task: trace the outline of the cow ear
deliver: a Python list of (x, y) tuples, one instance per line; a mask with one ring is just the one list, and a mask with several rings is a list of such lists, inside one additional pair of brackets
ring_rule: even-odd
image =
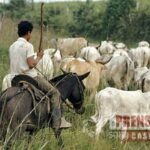
[(68, 73), (61, 68), (61, 71), (64, 73), (62, 74), (66, 74)]
[(77, 52), (75, 52), (73, 56), (75, 59), (77, 56)]
[(88, 72), (82, 75), (78, 76), (79, 80), (82, 80), (86, 78), (90, 73), (91, 72)]
[(100, 44), (94, 48), (98, 49), (97, 50), (100, 48), (101, 44)]

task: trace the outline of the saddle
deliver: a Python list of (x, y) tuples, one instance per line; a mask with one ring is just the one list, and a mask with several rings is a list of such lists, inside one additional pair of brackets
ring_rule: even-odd
[(50, 111), (50, 105), (49, 98), (45, 92), (41, 90), (41, 89), (38, 84), (38, 82), (31, 77), (26, 75), (18, 75), (14, 77), (11, 82), (13, 88), (13, 86), (21, 87), (21, 90), (28, 90), (32, 97), (33, 101), (33, 105), (35, 109), (34, 108), (35, 115), (37, 115), (38, 117), (38, 115), (41, 111), (42, 110), (44, 105), (48, 106), (47, 107), (47, 112), (49, 115)]
[(43, 97), (46, 97), (47, 99), (46, 93), (43, 91), (42, 90), (38, 84), (38, 82), (31, 77), (27, 75), (24, 75), (20, 74), (22, 75), (18, 75), (13, 78), (11, 82), (12, 87), (17, 86), (21, 87), (22, 89), (26, 89), (30, 92), (32, 96), (36, 101), (40, 101)]
[(26, 82), (34, 86), (38, 89), (40, 89), (39, 85), (38, 87), (38, 82), (31, 77), (27, 75), (19, 74), (21, 75), (17, 75), (12, 79), (11, 84), (13, 86), (20, 86), (22, 82)]

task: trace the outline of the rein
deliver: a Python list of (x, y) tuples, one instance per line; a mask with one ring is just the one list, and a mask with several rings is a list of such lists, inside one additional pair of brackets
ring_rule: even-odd
[(47, 81), (47, 77), (36, 67), (35, 68)]
[(67, 75), (54, 85), (56, 87), (68, 77), (68, 76), (72, 76), (72, 73), (71, 75), (69, 74)]
[[(64, 81), (65, 81), (65, 80), (68, 76), (72, 76), (72, 73), (71, 75), (69, 74), (67, 75), (58, 82), (58, 83), (54, 85), (56, 87), (61, 83)], [(74, 109), (72, 105), (67, 102), (67, 100), (62, 101), (65, 103), (68, 108), (74, 111)], [(74, 113), (74, 112), (73, 111), (73, 113)]]
[[(69, 112), (74, 113), (75, 113), (73, 106), (71, 104), (70, 105), (66, 99), (65, 101), (63, 101), (68, 108), (69, 108)], [(72, 111), (70, 111), (71, 108)]]

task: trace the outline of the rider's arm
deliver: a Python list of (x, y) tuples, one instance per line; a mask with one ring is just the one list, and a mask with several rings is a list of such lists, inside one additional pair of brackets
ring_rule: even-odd
[(27, 45), (29, 46), (27, 50), (27, 63), (30, 69), (34, 68), (38, 63), (43, 56), (43, 52), (41, 49), (41, 51), (37, 53), (37, 56), (34, 60), (34, 56), (35, 52), (34, 54), (34, 49), (32, 44)]
[(34, 68), (36, 66), (42, 57), (43, 54), (40, 55), (42, 56), (38, 56), (38, 54), (36, 59), (34, 59), (34, 56), (28, 57), (27, 59), (27, 63), (30, 69), (31, 67), (31, 69)]

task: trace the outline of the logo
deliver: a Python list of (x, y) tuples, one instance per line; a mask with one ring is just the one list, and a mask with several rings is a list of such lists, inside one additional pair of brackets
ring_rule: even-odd
[(150, 141), (150, 115), (144, 114), (120, 114), (122, 115), (117, 115), (109, 120), (109, 127), (111, 131), (110, 136), (111, 137), (117, 136), (117, 137), (121, 138), (126, 141)]

